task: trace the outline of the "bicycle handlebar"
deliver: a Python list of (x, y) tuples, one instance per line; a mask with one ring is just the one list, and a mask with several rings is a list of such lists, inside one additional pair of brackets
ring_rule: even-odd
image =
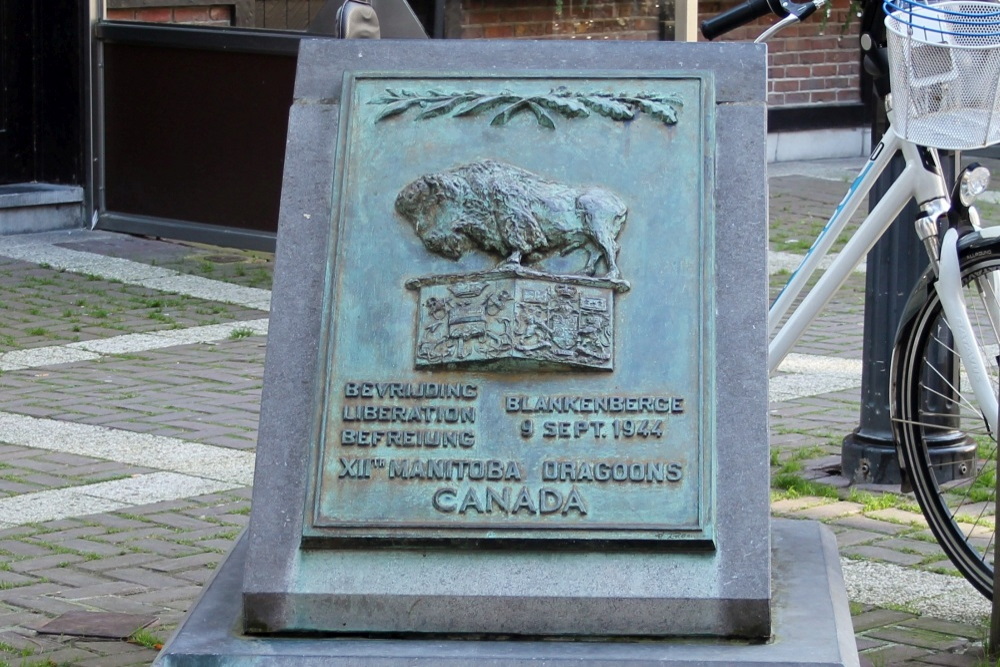
[[(803, 20), (813, 13), (826, 0), (815, 0), (799, 3), (788, 0), (744, 0), (744, 2), (716, 16), (701, 22), (701, 31), (704, 37), (709, 40), (749, 23), (756, 19), (772, 13), (781, 18), (789, 17), (788, 21), (799, 21)], [(789, 15), (795, 16), (794, 20)]]
[(745, 0), (745, 1), (728, 10), (714, 17), (704, 20), (701, 24), (701, 32), (706, 39), (711, 40), (725, 33), (735, 29), (769, 13), (773, 13), (782, 17), (789, 13), (782, 8), (777, 0)]

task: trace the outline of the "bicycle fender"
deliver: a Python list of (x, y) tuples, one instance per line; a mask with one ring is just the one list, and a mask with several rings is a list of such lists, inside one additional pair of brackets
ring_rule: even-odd
[[(917, 314), (933, 293), (936, 277), (932, 269), (928, 267), (918, 280), (908, 299), (903, 311), (894, 339), (894, 349), (904, 339)], [(976, 256), (977, 251), (987, 254), (1000, 247), (1000, 224), (967, 234), (958, 240), (957, 250), (961, 263)]]
[[(902, 344), (908, 337), (918, 314), (935, 291), (936, 276), (929, 266), (917, 281), (904, 308), (894, 339), (891, 363), (894, 370), (899, 362), (899, 356), (902, 352)], [(967, 234), (958, 240), (957, 249), (960, 264), (966, 260), (975, 258), (979, 252), (987, 254), (1000, 247), (1000, 225)], [(908, 471), (903, 457), (897, 446), (897, 459), (900, 466), (902, 492), (911, 492)], [(894, 402), (896, 394), (895, 387), (890, 387), (889, 395)], [(890, 374), (890, 383), (894, 382), (897, 373), (893, 370)]]

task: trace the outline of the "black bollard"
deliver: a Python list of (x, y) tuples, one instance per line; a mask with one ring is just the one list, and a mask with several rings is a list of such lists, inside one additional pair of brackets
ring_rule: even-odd
[[(917, 205), (911, 201), (869, 254), (867, 259), (860, 422), (858, 428), (843, 439), (841, 459), (842, 474), (854, 483), (899, 484), (901, 479), (889, 412), (890, 399), (889, 392), (890, 367), (894, 336), (911, 289), (927, 266), (927, 256), (913, 229), (913, 221), (918, 213)], [(897, 155), (875, 185), (869, 197), (869, 210), (874, 207), (906, 165), (902, 156)]]
[[(895, 334), (912, 288), (928, 264), (926, 253), (913, 228), (913, 222), (919, 211), (916, 203), (911, 201), (868, 255), (865, 302), (861, 404), (859, 427), (843, 439), (841, 460), (842, 474), (856, 484), (898, 484), (902, 482), (889, 411), (890, 399), (889, 392), (890, 366)], [(873, 208), (905, 166), (902, 156), (897, 155), (875, 185), (869, 197), (869, 211)], [(879, 104), (872, 127), (872, 143), (874, 149), (887, 127), (884, 110)], [(956, 173), (957, 154), (941, 151), (940, 156), (946, 181), (952, 183)], [(938, 443), (942, 450), (965, 439), (963, 434), (953, 430), (952, 436)], [(930, 447), (931, 459), (935, 460), (934, 449)]]

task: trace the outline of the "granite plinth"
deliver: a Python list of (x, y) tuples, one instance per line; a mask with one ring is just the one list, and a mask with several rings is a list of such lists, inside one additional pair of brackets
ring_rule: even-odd
[(332, 667), (355, 665), (429, 665), (444, 667), (474, 664), (495, 666), (585, 664), (659, 665), (824, 666), (853, 666), (859, 663), (835, 540), (831, 532), (818, 522), (777, 520), (772, 523), (773, 570), (772, 639), (761, 644), (742, 641), (676, 639), (657, 641), (571, 641), (466, 640), (443, 637), (376, 639), (357, 636), (315, 637), (252, 637), (241, 633), (242, 616), (241, 591), (247, 544), (245, 536), (221, 567), (154, 665), (165, 667), (263, 666)]
[[(755, 45), (526, 43), (491, 41), (451, 42), (303, 41), (290, 120), (272, 312), (243, 592), (245, 628), (260, 635), (291, 633), (474, 633), (523, 635), (765, 637), (771, 633), (766, 342), (765, 49)], [(358, 182), (375, 189), (370, 201), (339, 200), (360, 196), (341, 183), (343, 168), (364, 169), (366, 160), (345, 161), (346, 142), (343, 116), (371, 104), (348, 105), (345, 81), (391, 76), (428, 80), (458, 67), (477, 76), (476, 92), (516, 74), (560, 81), (610, 76), (633, 92), (670, 78), (713, 95), (686, 94), (687, 122), (703, 122), (701, 138), (713, 150), (668, 170), (629, 168), (628, 153), (605, 151), (621, 164), (612, 175), (560, 177), (569, 188), (595, 184), (628, 198), (631, 217), (620, 237), (622, 274), (632, 284), (629, 293), (616, 296), (615, 309), (622, 320), (615, 333), (613, 369), (488, 376), (481, 370), (414, 370), (413, 363), (390, 363), (370, 352), (379, 344), (390, 360), (413, 354), (414, 343), (397, 344), (382, 331), (399, 325), (384, 282), (353, 280), (355, 288), (334, 306), (349, 314), (324, 320), (324, 301), (342, 282), (330, 260), (361, 262), (361, 275), (392, 274), (393, 299), (414, 299), (398, 277), (400, 262), (386, 257), (427, 255), (400, 219), (392, 235), (378, 234), (377, 252), (344, 254), (344, 243), (382, 228), (350, 222), (372, 210), (393, 221), (393, 200), (414, 177), (430, 179), (481, 159), (515, 162), (549, 178), (582, 159), (544, 165), (545, 151), (531, 147), (540, 166), (527, 164), (490, 133), (479, 154), (464, 146), (443, 164), (414, 166), (400, 154), (393, 166)], [(675, 504), (662, 529), (647, 515), (661, 500), (636, 498), (620, 503), (608, 531), (639, 515), (649, 528), (624, 549), (629, 533), (584, 545), (588, 520), (565, 524), (560, 543), (514, 517), (522, 544), (504, 547), (495, 538), (497, 517), (481, 515), (477, 533), (453, 520), (460, 512), (437, 516), (425, 544), (394, 544), (417, 533), (399, 520), (428, 523), (401, 499), (382, 513), (382, 453), (370, 454), (376, 484), (369, 484), (369, 465), (334, 439), (325, 459), (317, 451), (317, 406), (330, 382), (317, 367), (345, 363), (371, 358), (366, 371), (344, 376), (332, 390), (346, 394), (344, 381), (467, 382), (477, 385), (476, 446), (470, 458), (520, 463), (519, 454), (490, 450), (499, 434), (511, 440), (512, 417), (502, 414), (503, 430), (488, 428), (480, 417), (531, 381), (537, 394), (672, 396), (664, 389), (643, 392), (631, 378), (655, 379), (698, 357), (706, 391), (684, 390), (714, 410), (689, 410), (700, 418), (705, 457), (690, 465), (685, 500)], [(648, 193), (670, 192), (696, 180), (704, 185), (704, 198), (686, 198), (711, 234), (705, 247), (678, 259), (714, 255), (700, 275), (661, 260), (677, 236), (676, 208)], [(686, 343), (663, 349), (666, 332), (691, 330), (662, 319), (640, 337), (637, 325), (667, 311), (672, 293), (701, 286), (708, 293), (704, 302), (703, 357)], [(568, 126), (553, 134), (521, 115), (517, 132), (540, 132), (537, 144), (558, 153), (558, 137), (573, 138)], [(349, 329), (330, 322), (371, 322), (372, 332), (356, 345), (329, 345)], [(315, 473), (318, 461), (329, 461), (325, 476), (337, 490), (341, 474), (354, 475), (353, 488), (329, 494)], [(444, 512), (459, 505), (463, 488), (434, 497), (429, 484), (422, 512), (436, 499)], [(539, 432), (523, 449), (538, 459), (547, 446)], [(453, 548), (443, 530), (466, 531), (465, 543)], [(618, 445), (593, 461), (633, 455)], [(692, 437), (664, 450), (662, 461), (696, 440)], [(375, 120), (357, 130), (380, 140)], [(414, 161), (442, 152), (410, 149)], [(488, 119), (478, 121), (474, 133), (492, 132)], [(367, 536), (383, 540), (379, 545), (358, 544)], [(657, 143), (669, 154), (670, 137)], [(619, 495), (643, 490), (635, 483)], [(428, 274), (417, 264), (412, 277)], [(670, 530), (682, 539), (662, 539)], [(538, 485), (540, 473), (524, 481)]]

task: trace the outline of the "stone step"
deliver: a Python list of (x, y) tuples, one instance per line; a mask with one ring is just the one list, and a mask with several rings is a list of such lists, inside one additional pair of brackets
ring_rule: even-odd
[(83, 209), (84, 191), (82, 187), (30, 182), (4, 185), (0, 186), (0, 236), (7, 235), (80, 228), (84, 226), (84, 216)]

